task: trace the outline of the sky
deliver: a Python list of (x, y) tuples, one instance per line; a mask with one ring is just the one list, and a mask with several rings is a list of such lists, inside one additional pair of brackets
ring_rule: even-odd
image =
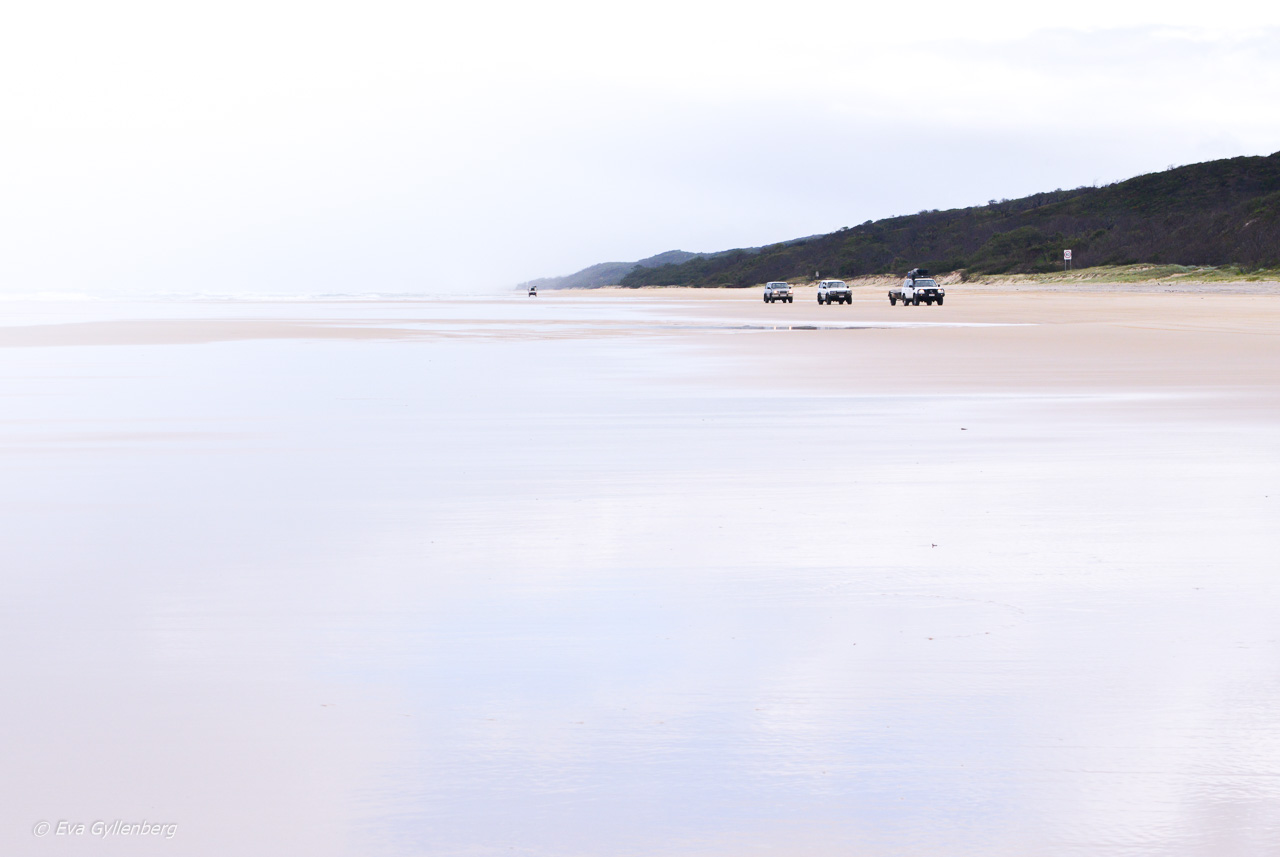
[(1068, 5), (1015, 2), (673, 2), (288, 2), (51, 2), (9, 5), (0, 16), (0, 295), (498, 293), (528, 279), (569, 273), (597, 262), (634, 260), (670, 249), (708, 251), (765, 244), (890, 216), (1117, 180), (1183, 163), (1280, 151), (1279, 3), (1082, 0)]

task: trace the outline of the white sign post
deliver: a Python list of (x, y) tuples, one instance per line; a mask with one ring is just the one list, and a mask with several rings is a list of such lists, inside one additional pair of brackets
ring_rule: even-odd
[(1064, 270), (1065, 270), (1071, 267), (1072, 255), (1072, 249), (1064, 249), (1063, 253), (1064, 263)]

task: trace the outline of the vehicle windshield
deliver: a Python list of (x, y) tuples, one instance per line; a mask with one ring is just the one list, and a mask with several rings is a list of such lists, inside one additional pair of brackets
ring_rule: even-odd
[(916, 287), (931, 288), (936, 287), (936, 282), (932, 279), (916, 279), (914, 283)]
[(767, 286), (769, 288), (788, 288), (788, 283), (774, 282), (772, 283), (768, 283)]

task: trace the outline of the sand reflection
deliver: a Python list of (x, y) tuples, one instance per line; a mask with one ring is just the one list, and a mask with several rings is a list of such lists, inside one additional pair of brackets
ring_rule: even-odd
[(690, 294), (567, 295), (505, 301), (154, 305), (30, 309), (25, 323), (0, 327), (0, 461), (4, 462), (0, 673), (9, 687), (4, 754), (5, 853), (139, 853), (138, 840), (32, 835), (41, 819), (175, 822), (168, 853), (447, 854), (1264, 854), (1280, 836), (1280, 735), (1274, 523), (1280, 487), (1278, 315), (1271, 295), (974, 294), (930, 315), (944, 326), (894, 327), (902, 312), (861, 297), (846, 311), (863, 329), (774, 332), (792, 309)]

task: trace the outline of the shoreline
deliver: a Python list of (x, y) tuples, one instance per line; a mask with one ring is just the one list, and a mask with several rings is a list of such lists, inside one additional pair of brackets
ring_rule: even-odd
[[(934, 277), (945, 288), (961, 288), (967, 291), (983, 289), (1005, 291), (1120, 292), (1124, 293), (1169, 292), (1232, 294), (1280, 294), (1280, 271), (1267, 269), (1253, 274), (1206, 266), (1189, 266), (1139, 264), (1135, 265), (1100, 267), (1036, 274), (989, 274), (965, 276), (960, 272), (950, 272)], [(631, 287), (618, 285), (545, 289), (546, 293), (555, 292), (626, 291), (683, 289), (713, 292), (744, 292), (761, 289), (764, 283), (747, 286), (690, 286), (684, 285)], [(900, 282), (903, 277), (896, 275), (867, 275), (854, 277), (839, 277), (853, 288), (887, 288)], [(789, 283), (796, 289), (816, 288), (816, 282), (805, 280)]]
[[(122, 318), (112, 306), (88, 313), (76, 306), (0, 329), (0, 351), (141, 346), (161, 349), (272, 341), (312, 348), (321, 343), (383, 343), (399, 349), (429, 343), (467, 342), (505, 348), (542, 341), (555, 350), (573, 342), (638, 340), (656, 353), (675, 341), (688, 349), (682, 371), (702, 372), (700, 354), (741, 367), (752, 385), (772, 378), (790, 394), (836, 395), (1021, 393), (1047, 390), (1080, 392), (1223, 391), (1278, 389), (1280, 305), (1271, 294), (1173, 293), (1162, 291), (997, 287), (967, 284), (953, 288), (957, 299), (941, 307), (891, 306), (880, 289), (859, 288), (850, 307), (818, 306), (811, 288), (798, 288), (794, 304), (766, 304), (754, 290), (670, 288), (641, 290), (599, 289), (480, 303), (468, 300), (366, 305), (291, 304), (286, 307), (257, 307), (250, 317), (231, 304), (201, 304), (184, 318), (168, 314), (175, 306), (136, 307), (137, 315)], [(1271, 414), (1279, 405), (1270, 391), (1254, 403)]]
[[(946, 289), (968, 294), (1022, 292), (1098, 294), (1160, 294), (1165, 293), (1215, 295), (1280, 295), (1280, 280), (1234, 281), (1155, 280), (1151, 281), (1062, 280), (1050, 281), (1014, 278), (997, 281), (976, 279), (963, 282), (949, 276), (936, 278)], [(761, 285), (742, 287), (655, 286), (627, 287), (617, 285), (583, 288), (545, 289), (538, 294), (568, 293), (578, 295), (592, 293), (615, 294), (635, 293), (680, 292), (714, 294), (750, 294), (760, 292)], [(867, 277), (863, 278), (844, 278), (850, 287), (865, 293), (888, 288), (902, 279), (895, 277)], [(798, 294), (816, 293), (816, 284), (791, 284)]]

